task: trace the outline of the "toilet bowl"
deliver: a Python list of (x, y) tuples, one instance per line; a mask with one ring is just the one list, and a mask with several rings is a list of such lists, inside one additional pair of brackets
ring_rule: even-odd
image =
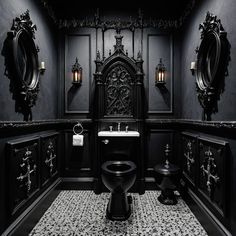
[(111, 220), (124, 220), (128, 219), (131, 213), (130, 203), (132, 199), (127, 197), (127, 191), (131, 188), (135, 181), (136, 177), (136, 166), (134, 162), (130, 161), (107, 161), (102, 164), (101, 170), (102, 168), (102, 180), (105, 186), (110, 190), (111, 194), (107, 208), (106, 213), (107, 218)]

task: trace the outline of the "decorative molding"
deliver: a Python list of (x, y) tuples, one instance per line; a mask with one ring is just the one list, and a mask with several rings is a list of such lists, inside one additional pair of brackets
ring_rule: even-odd
[[(170, 52), (168, 56), (168, 60), (167, 57), (165, 60), (169, 61), (170, 66), (168, 69), (169, 73), (168, 74), (168, 84), (167, 86), (159, 87), (158, 92), (159, 92), (162, 99), (163, 99), (163, 103), (165, 103), (167, 109), (158, 109), (158, 107), (155, 107), (155, 109), (150, 109), (150, 104), (148, 104), (148, 109), (147, 113), (150, 115), (157, 114), (173, 114), (173, 106), (174, 98), (173, 94), (174, 88), (174, 72), (173, 68), (174, 58), (174, 46), (173, 36), (164, 33), (160, 34), (152, 34), (152, 33), (147, 35), (147, 78), (150, 77), (149, 71), (150, 63), (149, 54), (150, 56), (150, 50), (154, 50), (150, 48), (150, 39), (151, 37), (155, 37), (168, 36), (169, 38), (169, 48)], [(156, 87), (152, 85), (152, 83), (155, 79), (154, 77), (148, 80), (148, 90), (147, 94), (151, 95), (150, 94), (150, 87)], [(164, 100), (166, 99), (167, 101)]]
[(209, 12), (207, 12), (204, 22), (199, 25), (200, 35), (201, 41), (200, 46), (196, 48), (197, 58), (196, 81), (196, 89), (199, 102), (203, 109), (202, 119), (210, 121), (212, 113), (216, 113), (218, 109), (217, 101), (220, 99), (220, 95), (224, 92), (224, 83), (225, 77), (228, 73), (227, 69), (228, 63), (230, 59), (230, 45), (228, 41), (226, 36), (227, 34), (224, 30), (222, 25), (220, 19), (217, 19), (217, 16)]
[(143, 85), (143, 62), (142, 57), (140, 52), (138, 52), (137, 59), (131, 58), (129, 57), (127, 52), (124, 51), (124, 45), (122, 44), (122, 40), (123, 36), (118, 33), (115, 37), (116, 43), (114, 46), (114, 52), (107, 58), (101, 59), (101, 55), (99, 51), (97, 53), (95, 62), (96, 66), (96, 69), (94, 74), (94, 78), (96, 86), (95, 90), (96, 98), (96, 105), (97, 109), (96, 116), (99, 117), (126, 117), (142, 116), (142, 101), (141, 88)]
[(124, 66), (120, 65), (119, 65), (110, 70), (106, 78), (105, 87), (106, 100), (105, 113), (107, 116), (116, 115), (126, 115), (131, 116), (132, 114), (132, 95), (133, 79), (129, 72)]
[(81, 20), (77, 19), (58, 19), (55, 13), (48, 0), (41, 0), (41, 2), (47, 10), (49, 15), (52, 19), (54, 23), (58, 26), (59, 29), (68, 28), (94, 28), (98, 29), (99, 28), (105, 31), (109, 29), (115, 29), (118, 33), (122, 30), (128, 29), (129, 30), (134, 31), (135, 29), (146, 28), (170, 29), (177, 29), (181, 27), (184, 23), (191, 12), (195, 5), (195, 0), (190, 0), (183, 13), (179, 19), (151, 19), (153, 18), (145, 19), (141, 9), (139, 9), (138, 14), (136, 19), (132, 19), (132, 17), (127, 21), (123, 21), (119, 19), (117, 20), (106, 20), (105, 17), (102, 19), (99, 13), (99, 9), (98, 8), (92, 20), (87, 18)]
[(12, 25), (11, 29), (8, 33), (3, 47), (2, 54), (5, 58), (5, 75), (9, 78), (10, 82), (9, 89), (12, 94), (12, 97), (15, 101), (15, 111), (23, 114), (24, 118), (22, 119), (25, 121), (32, 120), (32, 113), (31, 109), (36, 103), (39, 91), (39, 74), (40, 70), (38, 61), (38, 57), (39, 47), (34, 43), (35, 36), (35, 32), (37, 29), (36, 25), (31, 21), (29, 11), (28, 9), (27, 11), (14, 19)]
[[(165, 125), (175, 126), (176, 124), (179, 128), (179, 125), (186, 126), (190, 126), (198, 128), (223, 129), (225, 129), (234, 131), (236, 128), (236, 121), (205, 121), (193, 120), (171, 119), (145, 119), (145, 123), (148, 125), (160, 125), (162, 128), (164, 124)], [(49, 126), (54, 126), (58, 128), (60, 127), (65, 128), (62, 126), (67, 125), (73, 125), (79, 122), (87, 124), (92, 124), (92, 119), (56, 119), (54, 120), (47, 120), (26, 122), (18, 121), (0, 121), (0, 130), (24, 130), (28, 128), (37, 128)]]

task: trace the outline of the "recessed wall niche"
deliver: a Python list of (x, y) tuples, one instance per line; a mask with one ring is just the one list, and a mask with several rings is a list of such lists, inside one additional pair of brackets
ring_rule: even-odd
[[(172, 92), (173, 88), (173, 81), (172, 83), (173, 77), (172, 73), (173, 57), (173, 43), (172, 36), (168, 34), (163, 34), (149, 33), (147, 36), (147, 62), (148, 94), (148, 114), (169, 113), (173, 112), (173, 96)], [(155, 69), (160, 60), (161, 57), (166, 69), (165, 73), (166, 79), (166, 85), (159, 87), (155, 86), (155, 73), (156, 73)]]
[[(90, 91), (91, 69), (91, 35), (86, 33), (76, 33), (74, 34), (68, 34), (65, 39), (65, 113), (74, 113), (85, 114), (89, 113)], [(81, 86), (73, 86), (72, 81), (72, 73), (71, 69), (74, 63), (77, 57), (80, 64), (83, 69), (83, 80)]]

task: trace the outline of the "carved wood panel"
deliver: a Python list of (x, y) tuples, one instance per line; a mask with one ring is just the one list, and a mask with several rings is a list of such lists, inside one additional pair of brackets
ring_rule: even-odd
[(53, 134), (49, 134), (42, 136), (41, 137), (42, 141), (41, 142), (41, 158), (42, 156), (41, 163), (41, 185), (44, 186), (57, 174), (58, 174), (58, 137), (59, 133), (51, 133)]
[(8, 204), (9, 214), (12, 216), (18, 212), (24, 205), (39, 189), (39, 139), (34, 137), (14, 140), (10, 141), (6, 144), (7, 155), (6, 153), (7, 161), (7, 171), (8, 169), (7, 178), (8, 183), (7, 190)]
[(192, 133), (183, 132), (182, 135), (182, 146), (183, 154), (182, 152), (183, 164), (183, 173), (184, 175), (193, 186), (195, 186), (196, 177), (197, 171), (197, 166), (198, 162), (197, 157), (197, 135), (191, 134)]
[(226, 166), (227, 162), (228, 143), (224, 141), (207, 138), (200, 137), (199, 140), (199, 190), (203, 198), (209, 203), (210, 203), (212, 208), (223, 217), (226, 212), (226, 203), (227, 191), (226, 193), (227, 180), (226, 176), (227, 170)]
[(133, 89), (134, 79), (130, 73), (125, 66), (120, 63), (115, 65), (115, 66), (111, 68), (106, 77), (105, 86), (106, 103), (105, 114), (108, 116), (114, 116), (118, 115), (127, 116), (131, 116), (133, 113), (132, 108), (133, 110)]

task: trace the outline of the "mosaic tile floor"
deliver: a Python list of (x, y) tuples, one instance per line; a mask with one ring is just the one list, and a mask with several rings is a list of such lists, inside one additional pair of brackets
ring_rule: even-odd
[(95, 195), (93, 191), (74, 191), (61, 191), (60, 193), (31, 232), (30, 236), (56, 235), (65, 236), (78, 236), (76, 235), (85, 236), (125, 236), (184, 236), (206, 236), (207, 234), (183, 200), (179, 196), (178, 200), (178, 204), (173, 206), (163, 205), (157, 199), (160, 193), (159, 191), (146, 191), (144, 195), (140, 195), (136, 193), (131, 193), (133, 201), (132, 204), (132, 216), (126, 221), (111, 221), (105, 218), (105, 213), (106, 207), (109, 199), (110, 193), (103, 193), (99, 195)]

